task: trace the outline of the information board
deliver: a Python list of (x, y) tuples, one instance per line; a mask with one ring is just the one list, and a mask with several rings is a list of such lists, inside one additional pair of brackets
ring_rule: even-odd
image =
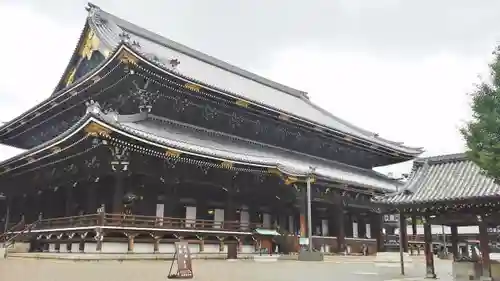
[[(172, 263), (168, 277), (169, 278), (189, 279), (193, 278), (192, 261), (190, 252), (189, 247), (187, 242), (175, 242), (175, 250), (174, 259)], [(171, 274), (172, 269), (174, 262), (177, 262), (177, 274)]]

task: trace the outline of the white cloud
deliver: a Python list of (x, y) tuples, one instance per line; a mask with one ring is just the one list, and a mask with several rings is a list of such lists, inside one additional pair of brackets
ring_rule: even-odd
[[(34, 106), (49, 96), (60, 78), (69, 59), (80, 34), (81, 26), (63, 26), (44, 16), (33, 11), (27, 6), (0, 2), (0, 26), (2, 26), (2, 42), (0, 46), (0, 52), (2, 56), (2, 66), (0, 70), (0, 122), (8, 121)], [(12, 147), (0, 146), (0, 159), (10, 158), (21, 151)]]

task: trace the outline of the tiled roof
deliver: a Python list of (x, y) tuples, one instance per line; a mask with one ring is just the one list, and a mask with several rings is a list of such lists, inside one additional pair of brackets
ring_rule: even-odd
[(310, 174), (310, 167), (316, 167), (314, 174), (319, 178), (390, 192), (398, 189), (402, 184), (372, 170), (359, 168), (328, 160), (272, 146), (183, 123), (177, 122), (145, 113), (124, 116), (113, 113), (104, 114), (99, 107), (92, 107), (92, 110), (88, 109), (86, 115), (69, 129), (57, 137), (0, 163), (0, 167), (14, 165), (15, 162), (25, 164), (23, 160), (58, 145), (81, 130), (92, 121), (99, 121), (120, 133), (127, 134), (141, 141), (147, 141), (154, 144), (180, 150), (184, 152), (212, 158), (222, 159), (251, 165), (277, 168), (289, 175), (304, 176)]
[(393, 191), (402, 186), (400, 182), (388, 178), (372, 170), (358, 168), (333, 161), (303, 154), (280, 148), (221, 133), (166, 119), (161, 117), (149, 115), (147, 118), (128, 121), (123, 120), (124, 116), (119, 117), (120, 121), (112, 124), (123, 130), (136, 136), (171, 147), (198, 154), (221, 158), (244, 163), (277, 167), (285, 173), (301, 176), (307, 175), (311, 166), (316, 168), (315, 173), (318, 177), (388, 191)]
[(486, 176), (482, 170), (475, 164), (467, 158), (465, 154), (452, 154), (425, 158), (419, 158), (415, 160), (413, 170), (409, 180), (405, 184), (404, 188), (400, 192), (386, 195), (374, 199), (375, 201), (383, 203), (400, 204), (419, 204), (436, 202), (469, 199), (483, 197), (487, 197), (500, 196), (500, 185), (496, 184), (492, 178)]
[(416, 156), (422, 153), (424, 149), (406, 146), (402, 143), (383, 139), (375, 133), (365, 130), (337, 117), (310, 101), (306, 93), (267, 79), (195, 50), (169, 39), (154, 33), (102, 10), (93, 4), (89, 4), (91, 11), (89, 15), (89, 24), (99, 37), (103, 47), (112, 50), (121, 43), (120, 34), (127, 33), (130, 42), (137, 42), (135, 49), (145, 56), (153, 58), (166, 66), (171, 59), (179, 59), (180, 63), (175, 72), (184, 76), (225, 91), (241, 98), (289, 115), (294, 115), (299, 118), (331, 129), (339, 131), (370, 142), (388, 147), (410, 155)]

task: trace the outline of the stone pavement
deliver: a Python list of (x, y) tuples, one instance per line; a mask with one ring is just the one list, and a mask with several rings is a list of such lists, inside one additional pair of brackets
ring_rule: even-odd
[[(400, 277), (399, 268), (393, 263), (385, 266), (371, 262), (359, 263), (313, 262), (283, 261), (263, 263), (246, 260), (231, 261), (219, 260), (193, 260), (194, 280), (213, 281), (278, 281), (282, 280), (293, 281), (313, 280), (318, 281), (344, 280), (355, 281), (415, 281), (423, 280), (425, 269), (422, 263), (416, 263), (406, 268), (407, 272), (406, 276)], [(11, 258), (0, 261), (0, 281), (28, 280), (47, 281), (86, 281), (90, 280), (95, 281), (129, 281), (146, 281), (165, 280), (170, 266), (170, 261), (91, 261), (45, 260)], [(440, 280), (450, 280), (451, 263), (439, 261), (437, 265), (437, 273)]]

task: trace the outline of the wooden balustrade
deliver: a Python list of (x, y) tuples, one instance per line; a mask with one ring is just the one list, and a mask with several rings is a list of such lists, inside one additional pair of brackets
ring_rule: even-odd
[[(40, 230), (47, 229), (74, 228), (78, 227), (103, 226), (129, 227), (144, 228), (177, 229), (217, 230), (226, 231), (250, 231), (263, 225), (254, 223), (241, 223), (238, 221), (231, 221), (219, 222), (210, 220), (160, 217), (137, 215), (114, 214), (108, 213), (101, 213), (99, 214), (91, 214), (78, 216), (43, 219), (38, 221), (34, 229)], [(17, 227), (10, 230), (13, 232), (17, 231)]]
[(114, 226), (133, 227), (158, 228), (171, 229), (187, 229), (210, 230), (218, 229), (232, 231), (249, 231), (254, 228), (262, 226), (259, 224), (240, 223), (239, 221), (231, 221), (219, 222), (210, 220), (178, 218), (146, 216), (141, 215), (105, 214), (104, 217), (104, 225)]
[(68, 228), (73, 227), (92, 226), (97, 225), (98, 219), (98, 214), (92, 214), (88, 215), (76, 216), (56, 218), (44, 219), (40, 220), (35, 228), (38, 229), (47, 229)]

